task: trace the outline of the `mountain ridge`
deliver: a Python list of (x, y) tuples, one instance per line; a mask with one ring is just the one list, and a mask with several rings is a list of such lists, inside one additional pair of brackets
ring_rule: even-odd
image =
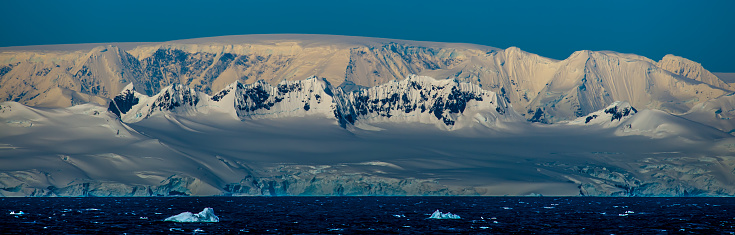
[(162, 112), (169, 112), (187, 115), (199, 113), (220, 112), (240, 120), (246, 120), (291, 117), (318, 116), (334, 119), (342, 127), (354, 125), (370, 129), (370, 123), (395, 121), (435, 124), (442, 128), (460, 128), (471, 124), (478, 120), (484, 120), (483, 125), (492, 125), (497, 121), (517, 121), (523, 119), (506, 103), (505, 98), (490, 91), (486, 91), (474, 84), (452, 80), (436, 80), (429, 77), (412, 75), (403, 80), (392, 82), (366, 89), (348, 93), (337, 87), (333, 87), (326, 79), (313, 77), (304, 80), (284, 81), (274, 87), (262, 80), (249, 84), (243, 84), (237, 81), (211, 96), (179, 84), (171, 84), (154, 96), (149, 96), (136, 92), (132, 83), (128, 84), (122, 92), (111, 100), (107, 109), (126, 123), (137, 122)]

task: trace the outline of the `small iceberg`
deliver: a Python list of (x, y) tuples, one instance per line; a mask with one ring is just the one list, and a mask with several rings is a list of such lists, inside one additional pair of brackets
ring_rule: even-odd
[(11, 210), (10, 215), (22, 215), (27, 214), (22, 211), (17, 212), (13, 211), (12, 212)]
[(179, 222), (219, 222), (219, 218), (215, 215), (212, 208), (207, 207), (202, 211), (197, 214), (194, 214), (190, 212), (184, 212), (177, 215), (166, 218), (164, 221)]
[(462, 218), (458, 215), (450, 213), (451, 212), (443, 213), (437, 209), (429, 218), (430, 219), (460, 219)]

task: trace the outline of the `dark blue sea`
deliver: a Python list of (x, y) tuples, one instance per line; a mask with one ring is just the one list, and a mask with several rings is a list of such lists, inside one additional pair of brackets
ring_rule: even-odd
[[(567, 234), (733, 234), (735, 230), (735, 198), (605, 198), (583, 197), (159, 197), (149, 198), (0, 198), (0, 233), (5, 234), (232, 234), (415, 234), (494, 234), (517, 233)], [(221, 221), (216, 223), (193, 223), (163, 222), (165, 218), (184, 212), (197, 213), (210, 206)], [(435, 210), (456, 214), (462, 219), (428, 219)]]

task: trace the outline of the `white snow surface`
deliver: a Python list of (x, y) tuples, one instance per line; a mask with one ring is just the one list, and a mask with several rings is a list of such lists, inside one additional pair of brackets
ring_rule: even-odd
[(219, 222), (219, 218), (214, 213), (213, 208), (206, 207), (200, 212), (196, 214), (189, 212), (184, 212), (167, 218), (163, 221), (178, 222)]
[(453, 214), (449, 212), (443, 213), (437, 209), (436, 211), (432, 213), (432, 215), (427, 219), (461, 219), (461, 217), (459, 215)]
[(660, 138), (673, 137), (689, 139), (691, 140), (696, 139), (700, 140), (728, 138), (728, 134), (709, 126), (688, 120), (679, 116), (675, 116), (659, 110), (643, 110), (620, 124), (615, 133), (617, 135), (641, 135), (656, 138)]
[(735, 135), (735, 93), (731, 93), (696, 105), (688, 112), (682, 115), (684, 118), (704, 124)]

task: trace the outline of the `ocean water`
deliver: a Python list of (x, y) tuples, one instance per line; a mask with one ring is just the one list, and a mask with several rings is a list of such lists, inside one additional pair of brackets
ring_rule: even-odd
[[(308, 234), (315, 233), (338, 234), (423, 234), (457, 234), (550, 233), (565, 234), (574, 233), (597, 234), (733, 234), (735, 230), (735, 198), (606, 198), (584, 197), (155, 197), (151, 198), (0, 198), (0, 234), (59, 234), (63, 233), (86, 234), (243, 234)], [(165, 218), (184, 212), (197, 213), (210, 206), (221, 221), (216, 223), (190, 223), (164, 222)], [(457, 215), (462, 219), (427, 219), (437, 210)]]

